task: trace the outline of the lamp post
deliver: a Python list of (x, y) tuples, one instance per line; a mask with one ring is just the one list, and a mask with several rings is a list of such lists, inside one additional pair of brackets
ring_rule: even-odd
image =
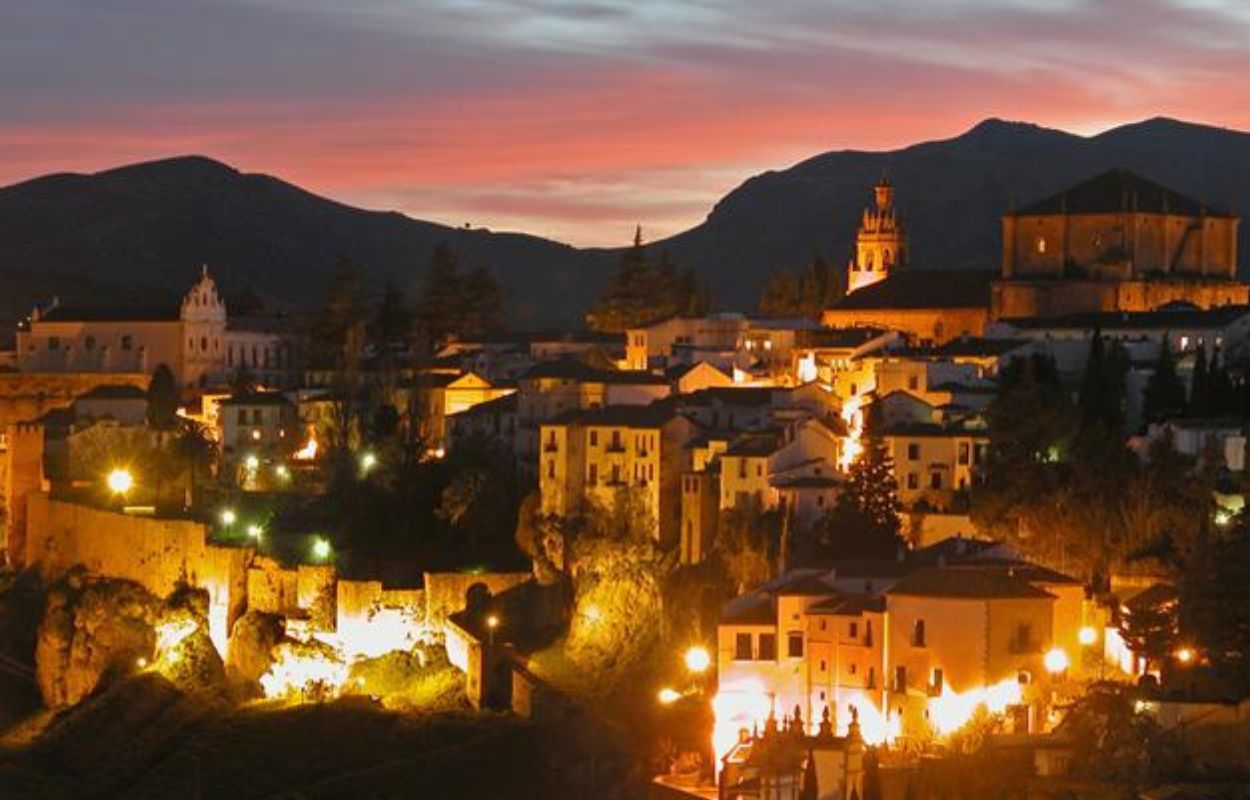
[(122, 468), (115, 468), (110, 471), (106, 477), (106, 484), (111, 493), (124, 505), (126, 497), (134, 486), (134, 478), (132, 473), (128, 469)]
[(499, 624), (499, 619), (496, 615), (492, 614), (486, 618), (486, 623), (488, 631), (488, 639), (490, 647), (494, 648), (495, 640), (495, 632)]

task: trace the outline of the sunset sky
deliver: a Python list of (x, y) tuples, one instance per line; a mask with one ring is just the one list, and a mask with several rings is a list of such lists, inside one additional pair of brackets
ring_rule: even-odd
[(1155, 115), (1250, 129), (1250, 3), (1236, 0), (392, 0), (0, 0), (0, 185), (52, 171), (87, 171), (188, 152), (209, 155), (248, 171), (268, 172), (346, 202), (444, 222), (522, 230), (582, 245), (620, 244), (640, 221), (653, 239), (702, 221), (714, 201), (747, 177), (834, 148), (878, 149), (955, 135), (988, 116), (1026, 120), (1085, 134)]

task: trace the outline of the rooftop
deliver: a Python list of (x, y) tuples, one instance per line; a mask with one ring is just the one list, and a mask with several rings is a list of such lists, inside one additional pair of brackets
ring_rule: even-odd
[(76, 400), (133, 400), (146, 399), (147, 394), (143, 389), (132, 385), (101, 385), (77, 396)]
[(853, 292), (832, 306), (830, 310), (923, 309), (962, 308), (987, 309), (990, 304), (992, 283), (997, 277), (997, 273), (986, 271), (952, 270), (904, 270), (893, 273), (885, 279)]
[(1088, 312), (1071, 314), (1048, 318), (1026, 318), (1003, 320), (1008, 324), (1020, 330), (1048, 330), (1061, 329), (1084, 330), (1111, 330), (1142, 329), (1161, 330), (1217, 328), (1224, 328), (1250, 314), (1250, 306), (1232, 305), (1202, 310), (1187, 304), (1178, 304), (1150, 311), (1140, 312)]
[(968, 599), (1053, 599), (1053, 595), (1031, 584), (1024, 578), (1014, 574), (1010, 570), (930, 567), (924, 567), (903, 578), (886, 593), (893, 596), (911, 596)]
[(1168, 213), (1192, 216), (1204, 215), (1222, 217), (1234, 216), (1226, 211), (1214, 209), (1199, 201), (1125, 169), (1115, 168), (1074, 185), (1057, 193), (1031, 203), (1007, 216), (1116, 213), (1123, 211), (1135, 211), (1149, 213)]
[(249, 405), (291, 405), (291, 401), (281, 392), (273, 391), (266, 392), (253, 392), (232, 396), (223, 400), (219, 405), (226, 406)]

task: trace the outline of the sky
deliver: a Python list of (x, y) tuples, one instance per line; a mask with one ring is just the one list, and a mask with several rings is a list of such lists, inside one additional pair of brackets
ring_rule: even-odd
[(639, 222), (652, 240), (700, 223), (717, 199), (751, 175), (835, 149), (884, 149), (956, 135), (987, 117), (1029, 121), (1084, 134), (1159, 115), (1250, 130), (1250, 3), (1243, 0), (447, 0), (0, 0), (0, 185), (55, 171), (95, 171), (132, 162), (192, 153), (214, 157), (245, 171), (269, 173), (342, 201), (452, 224), (524, 231), (584, 246), (625, 244)]

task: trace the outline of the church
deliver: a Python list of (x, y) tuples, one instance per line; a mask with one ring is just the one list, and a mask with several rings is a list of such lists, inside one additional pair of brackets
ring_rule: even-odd
[(999, 273), (911, 269), (903, 222), (895, 209), (893, 186), (883, 178), (874, 188), (874, 206), (865, 210), (856, 239), (855, 253), (847, 268), (848, 295), (823, 312), (822, 324), (832, 327), (875, 326), (903, 331), (918, 343), (939, 345), (962, 336), (981, 336), (990, 320), (1060, 316), (1077, 312), (1149, 311), (1171, 303), (1184, 303), (1201, 309), (1250, 303), (1250, 285), (1237, 280), (1237, 218), (1124, 169), (1113, 169), (1002, 216), (1002, 259)]
[(150, 374), (159, 365), (166, 364), (184, 390), (226, 386), (241, 368), (267, 386), (286, 387), (297, 382), (296, 339), (271, 317), (230, 317), (216, 283), (205, 265), (197, 281), (177, 304), (149, 308), (62, 305), (56, 297), (48, 306), (35, 308), (28, 320), (20, 324), (16, 335), (17, 367), (23, 373), (111, 373)]

